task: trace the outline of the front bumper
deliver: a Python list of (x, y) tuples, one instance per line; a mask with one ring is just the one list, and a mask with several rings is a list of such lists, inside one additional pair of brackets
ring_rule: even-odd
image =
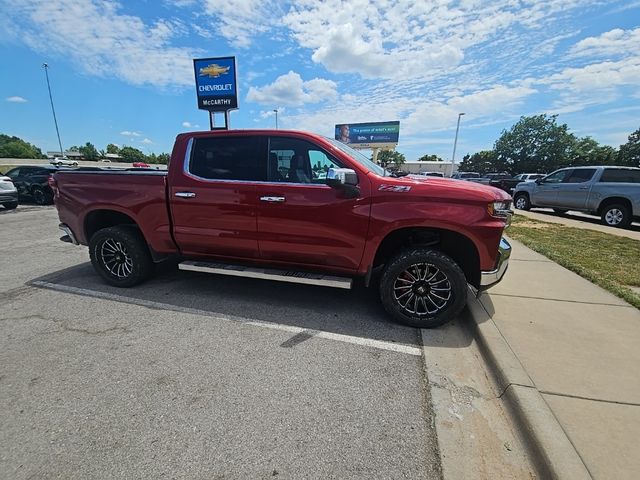
[(481, 272), (480, 286), (480, 290), (485, 290), (500, 282), (506, 271), (507, 270), (512, 248), (508, 242), (503, 238), (500, 240), (497, 267), (495, 270)]
[(18, 200), (18, 192), (14, 190), (15, 191), (8, 191), (0, 190), (0, 205), (4, 203), (10, 203), (17, 202)]

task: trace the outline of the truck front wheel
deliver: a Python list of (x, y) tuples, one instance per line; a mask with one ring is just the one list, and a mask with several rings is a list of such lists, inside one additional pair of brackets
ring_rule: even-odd
[(92, 265), (99, 275), (108, 283), (117, 287), (131, 287), (140, 283), (150, 276), (153, 269), (153, 263), (147, 246), (143, 237), (135, 227), (125, 226), (116, 226), (101, 229), (92, 236), (89, 243), (89, 249)]
[(514, 204), (517, 209), (524, 210), (530, 210), (531, 206), (530, 199), (529, 201), (529, 196), (525, 193), (520, 193), (516, 195), (514, 200)]
[(380, 284), (380, 297), (386, 311), (398, 322), (418, 328), (433, 328), (444, 324), (456, 317), (465, 306), (467, 297), (467, 284), (465, 276), (460, 267), (448, 256), (438, 251), (427, 249), (414, 249), (402, 252), (390, 261), (383, 272)]

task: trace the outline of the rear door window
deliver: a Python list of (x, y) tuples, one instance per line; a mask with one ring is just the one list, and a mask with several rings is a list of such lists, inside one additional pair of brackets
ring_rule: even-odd
[(262, 140), (259, 136), (214, 136), (210, 137), (195, 138), (188, 169), (191, 174), (204, 179), (219, 180), (262, 181), (266, 180), (266, 160), (261, 150)]
[(605, 169), (600, 179), (600, 182), (621, 183), (640, 183), (640, 170), (618, 169), (613, 168), (611, 169)]

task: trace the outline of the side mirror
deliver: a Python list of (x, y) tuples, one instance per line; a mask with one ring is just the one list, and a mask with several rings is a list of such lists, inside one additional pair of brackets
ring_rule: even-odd
[(537, 178), (535, 181), (535, 183), (539, 185), (543, 183), (544, 183), (544, 178)]
[(333, 188), (339, 189), (343, 190), (346, 198), (357, 198), (360, 193), (358, 186), (358, 178), (356, 173), (354, 170), (346, 168), (330, 168), (327, 173), (326, 184)]
[(354, 170), (346, 168), (330, 168), (327, 174), (326, 183), (330, 186), (334, 187), (347, 186), (355, 186), (358, 184), (358, 180), (356, 172)]

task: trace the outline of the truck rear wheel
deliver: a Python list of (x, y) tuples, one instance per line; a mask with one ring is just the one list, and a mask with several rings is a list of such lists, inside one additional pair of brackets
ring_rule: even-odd
[(418, 328), (433, 328), (444, 324), (456, 317), (466, 304), (467, 294), (467, 284), (465, 276), (460, 267), (448, 256), (438, 251), (427, 249), (414, 249), (402, 252), (389, 262), (382, 275), (380, 283), (380, 297), (386, 311), (398, 322)]
[(628, 208), (624, 205), (620, 204), (611, 204), (606, 206), (602, 210), (601, 217), (602, 223), (609, 226), (625, 228), (631, 224), (631, 215)]
[(135, 227), (125, 226), (116, 226), (101, 229), (92, 236), (89, 243), (90, 256), (93, 267), (106, 282), (117, 287), (131, 287), (145, 281), (153, 271), (153, 264), (148, 247), (143, 237)]

